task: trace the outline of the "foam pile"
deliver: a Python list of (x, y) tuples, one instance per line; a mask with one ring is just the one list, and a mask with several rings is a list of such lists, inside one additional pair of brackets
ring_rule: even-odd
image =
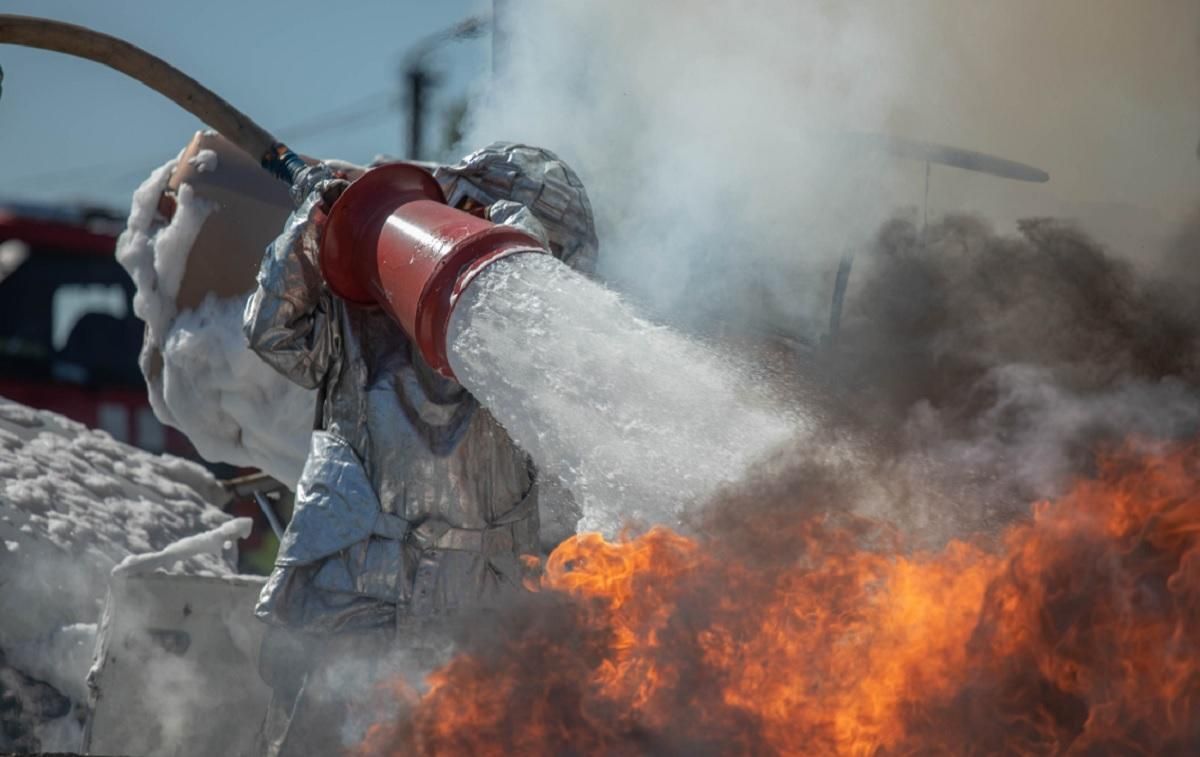
[[(223, 299), (211, 295), (193, 309), (179, 311), (176, 304), (189, 253), (207, 217), (220, 209), (194, 192), (187, 182), (180, 185), (176, 198), (176, 209), (168, 223), (158, 214), (158, 203), (178, 163), (174, 159), (153, 172), (135, 193), (126, 230), (117, 242), (117, 257), (135, 283), (134, 312), (147, 326), (141, 361), (153, 409), (159, 420), (182, 431), (206, 460), (260, 469), (291, 486), (298, 479), (307, 449), (314, 400), (312, 392), (290, 382), (259, 359), (247, 346), (240, 325), (247, 295)], [(202, 150), (194, 159), (201, 171), (215, 171), (218, 157), (212, 150)]]

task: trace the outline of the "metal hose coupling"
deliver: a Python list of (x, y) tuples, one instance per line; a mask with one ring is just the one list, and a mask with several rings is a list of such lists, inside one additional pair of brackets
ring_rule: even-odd
[(264, 167), (272, 173), (290, 184), (290, 193), (294, 205), (298, 207), (316, 190), (324, 183), (336, 179), (331, 169), (323, 163), (307, 164), (294, 153), (284, 147), (290, 157), (281, 158), (278, 166), (270, 166), (264, 161)]
[(447, 341), (450, 319), (459, 296), (477, 275), (496, 261), (517, 253), (549, 253), (540, 240), (513, 226), (499, 225), (446, 205), (440, 186), (430, 173), (414, 165), (397, 163), (374, 167), (348, 186), (331, 208), (320, 244), (320, 269), (331, 291), (348, 302), (382, 307), (418, 347), (424, 359), (441, 377), (454, 378), (448, 356)]
[(275, 142), (261, 158), (261, 164), (269, 173), (290, 185), (294, 203), (298, 206), (319, 181), (306, 179), (304, 188), (297, 185), (301, 176), (310, 166), (298, 155), (283, 143)]

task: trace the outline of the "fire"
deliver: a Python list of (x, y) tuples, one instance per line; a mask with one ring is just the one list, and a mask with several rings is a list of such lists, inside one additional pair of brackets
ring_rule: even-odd
[(826, 515), (759, 524), (786, 538), (770, 540), (769, 554), (750, 554), (718, 537), (689, 538), (661, 528), (614, 542), (586, 533), (562, 545), (546, 561), (530, 606), (513, 615), (509, 635), (474, 654), (468, 650), (431, 676), (423, 698), (405, 690), (398, 717), (371, 730), (360, 751), (371, 755), (644, 754), (1134, 754), (1197, 753), (1200, 739), (1200, 456), (1195, 447), (1129, 447), (1104, 457), (1094, 478), (1079, 481), (1061, 500), (1037, 504), (1031, 519), (1008, 528), (999, 542), (953, 541), (938, 552), (904, 552), (894, 531), (882, 524), (847, 516)]

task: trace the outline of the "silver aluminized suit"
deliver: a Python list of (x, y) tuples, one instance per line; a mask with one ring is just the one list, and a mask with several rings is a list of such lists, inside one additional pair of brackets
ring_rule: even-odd
[[(281, 236), (268, 248), (244, 316), (244, 331), (253, 350), (290, 380), (321, 391), (310, 450), (297, 490), (294, 514), (282, 539), (277, 562), (255, 609), (260, 618), (310, 642), (340, 632), (365, 632), (378, 638), (451, 610), (492, 604), (520, 585), (519, 556), (539, 551), (537, 477), (530, 461), (486, 410), (458, 384), (435, 375), (400, 328), (378, 308), (352, 305), (332, 295), (322, 281), (316, 260), (321, 220), (318, 192), (314, 191), (289, 219)], [(590, 273), (597, 247), (590, 207), (578, 177), (551, 153), (522, 145), (497, 143), (435, 173), (452, 206), (468, 199), (486, 207), (491, 221), (518, 225), (547, 242), (555, 256)], [(302, 737), (286, 735), (303, 710), (302, 680), (281, 687), (291, 691), (266, 725), (267, 752), (300, 753), (315, 749), (311, 727)], [(269, 634), (263, 658), (272, 657)]]

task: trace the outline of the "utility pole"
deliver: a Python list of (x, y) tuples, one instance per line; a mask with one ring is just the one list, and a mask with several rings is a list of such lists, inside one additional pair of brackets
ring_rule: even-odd
[(407, 157), (413, 160), (421, 160), (423, 151), (422, 139), (424, 130), (425, 98), (427, 86), (436, 85), (436, 79), (423, 65), (421, 60), (412, 62), (404, 71), (408, 95), (409, 116), (408, 143)]
[(404, 59), (401, 69), (402, 87), (405, 91), (408, 107), (407, 157), (413, 160), (421, 160), (424, 152), (423, 138), (430, 91), (439, 84), (440, 78), (430, 65), (429, 58), (445, 43), (478, 37), (489, 26), (487, 18), (469, 17), (454, 25), (423, 38), (410, 48)]
[(492, 0), (492, 16), (491, 53), (492, 83), (494, 87), (502, 72), (504, 48), (506, 43), (507, 23), (507, 0)]

